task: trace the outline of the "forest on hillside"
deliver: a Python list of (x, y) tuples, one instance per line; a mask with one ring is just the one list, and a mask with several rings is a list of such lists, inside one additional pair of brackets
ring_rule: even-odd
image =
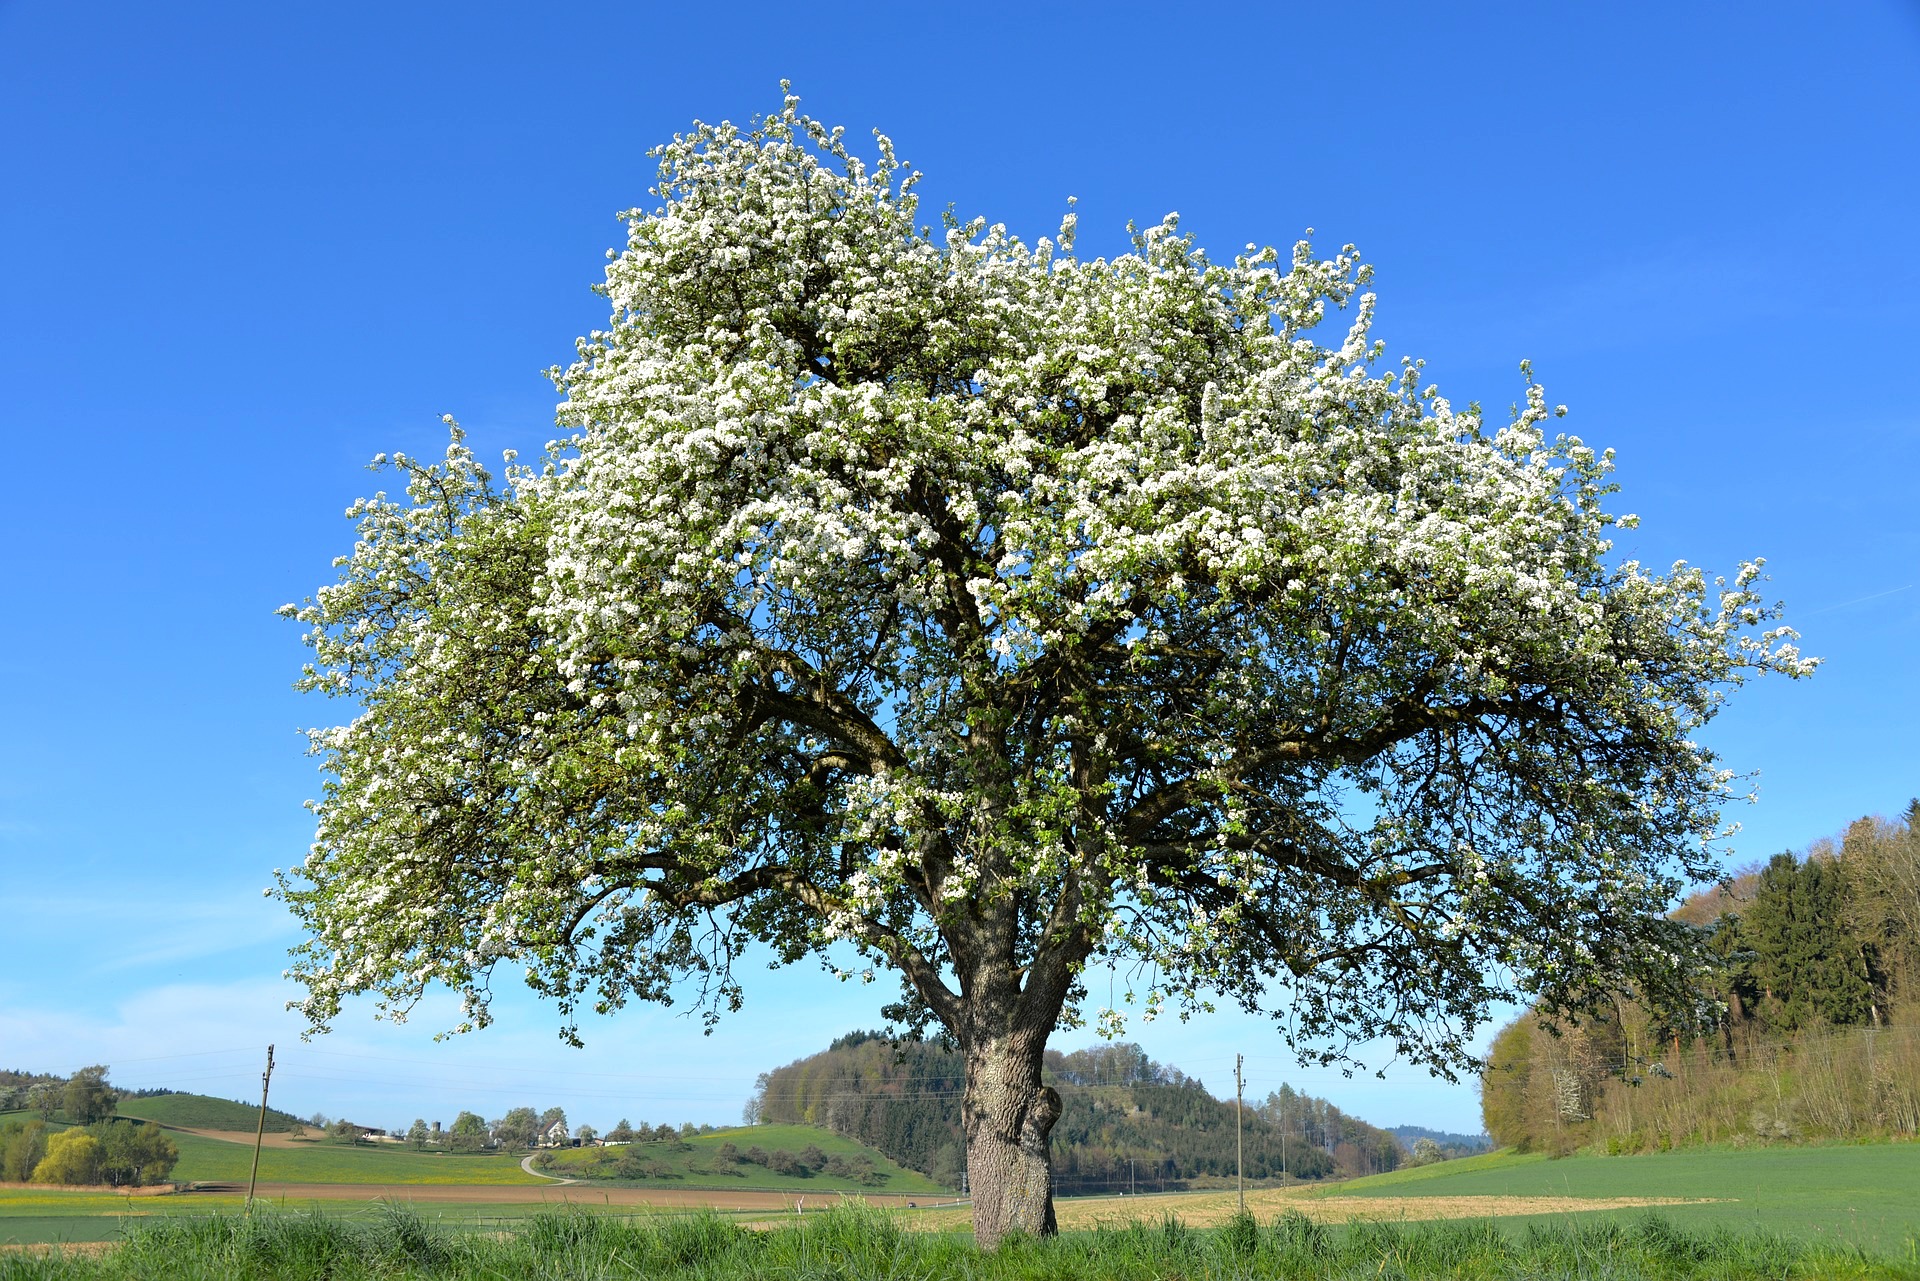
[[(1200, 1081), (1153, 1061), (1136, 1044), (1114, 1043), (1068, 1053), (1046, 1052), (1046, 1080), (1062, 1094), (1063, 1112), (1051, 1135), (1056, 1191), (1063, 1193), (1176, 1190), (1235, 1176), (1235, 1104), (1215, 1098)], [(762, 1075), (749, 1113), (758, 1121), (817, 1124), (873, 1148), (946, 1186), (959, 1187), (965, 1163), (960, 1111), (964, 1080), (960, 1055), (931, 1041), (895, 1041), (879, 1033), (857, 1032), (835, 1040), (827, 1050)], [(1343, 1113), (1334, 1105), (1285, 1087), (1257, 1102), (1249, 1101), (1241, 1121), (1246, 1176), (1255, 1180), (1313, 1180), (1391, 1170), (1406, 1161), (1404, 1150), (1392, 1134)]]
[(1500, 1144), (1559, 1152), (1590, 1146), (1613, 1153), (1658, 1150), (1704, 1142), (1762, 1142), (1816, 1138), (1914, 1137), (1920, 1134), (1920, 800), (1895, 819), (1863, 818), (1799, 854), (1781, 853), (1689, 898), (1672, 914), (1700, 931), (1714, 961), (1703, 988), (1702, 1017), (1690, 1022), (1655, 1014), (1628, 993), (1575, 1019), (1545, 1020), (1532, 1010), (1505, 1028), (1492, 1044), (1481, 1083), (1486, 1129)]

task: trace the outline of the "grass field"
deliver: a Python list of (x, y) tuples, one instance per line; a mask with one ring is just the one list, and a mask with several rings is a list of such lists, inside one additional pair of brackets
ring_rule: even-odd
[(118, 1248), (102, 1251), (0, 1253), (0, 1281), (355, 1281), (400, 1277), (449, 1281), (534, 1277), (557, 1281), (604, 1281), (617, 1277), (729, 1281), (774, 1277), (792, 1281), (884, 1281), (949, 1277), (980, 1281), (1239, 1281), (1255, 1277), (1313, 1278), (1317, 1281), (1589, 1278), (1593, 1281), (1740, 1281), (1763, 1278), (1917, 1280), (1920, 1265), (1759, 1233), (1688, 1233), (1654, 1217), (1630, 1224), (1564, 1223), (1510, 1235), (1485, 1222), (1417, 1225), (1368, 1224), (1332, 1231), (1296, 1215), (1265, 1226), (1244, 1218), (1212, 1231), (1196, 1231), (1172, 1221), (1114, 1231), (1074, 1233), (1039, 1242), (1014, 1238), (989, 1255), (956, 1235), (905, 1233), (898, 1217), (849, 1206), (770, 1231), (750, 1231), (711, 1214), (642, 1220), (552, 1210), (485, 1232), (449, 1232), (402, 1208), (353, 1219), (324, 1215), (263, 1212), (251, 1218), (150, 1219), (131, 1225)]
[[(538, 1185), (547, 1182), (520, 1169), (521, 1154), (458, 1154), (416, 1150), (400, 1145), (320, 1141), (262, 1149), (258, 1178), (267, 1183), (304, 1183)], [(251, 1135), (231, 1141), (169, 1129), (168, 1136), (181, 1153), (170, 1179), (180, 1183), (245, 1181), (249, 1176), (253, 1155)], [(0, 1120), (30, 1115), (23, 1113), (0, 1114)], [(66, 1128), (56, 1121), (54, 1129)]]
[[(31, 1244), (118, 1242), (139, 1228), (159, 1220), (198, 1219), (235, 1215), (244, 1211), (244, 1195), (206, 1195), (128, 1198), (92, 1191), (0, 1188), (0, 1247)], [(553, 1213), (553, 1206), (536, 1200), (523, 1203), (455, 1203), (410, 1205), (409, 1209), (435, 1230), (451, 1232), (497, 1232), (539, 1215)], [(292, 1196), (265, 1203), (260, 1213), (310, 1213), (351, 1224), (379, 1220), (397, 1205), (407, 1205), (404, 1196), (361, 1202), (302, 1203)], [(686, 1209), (628, 1206), (605, 1212), (620, 1221), (639, 1222), (662, 1217), (687, 1217)], [(765, 1210), (724, 1213), (720, 1217), (743, 1220), (765, 1218)]]
[[(164, 1126), (252, 1132), (260, 1122), (258, 1106), (207, 1096), (183, 1093), (122, 1099), (115, 1108), (118, 1115), (156, 1122)], [(306, 1128), (298, 1118), (269, 1108), (265, 1127), (268, 1133), (286, 1133)]]
[[(1248, 1204), (1264, 1231), (1303, 1213), (1344, 1242), (1346, 1235), (1462, 1218), (1496, 1225), (1497, 1235), (1522, 1243), (1544, 1233), (1593, 1233), (1619, 1247), (1655, 1214), (1664, 1228), (1696, 1242), (1763, 1233), (1829, 1252), (1862, 1249), (1911, 1268), (1870, 1274), (1920, 1277), (1920, 1143), (1693, 1150), (1653, 1156), (1550, 1158), (1499, 1153), (1333, 1185), (1249, 1191)], [(536, 1204), (543, 1193), (574, 1192), (523, 1174), (512, 1156), (454, 1157), (389, 1148), (302, 1145), (263, 1153), (263, 1181), (368, 1185), (369, 1204), (321, 1204), (320, 1213), (352, 1223), (389, 1213), (370, 1199), (383, 1194), (405, 1202), (407, 1186), (444, 1185), (445, 1200), (414, 1207), (435, 1230), (496, 1232), (553, 1209)], [(127, 1230), (237, 1208), (237, 1197), (134, 1197), (54, 1189), (0, 1188), (0, 1241), (117, 1241)], [(1062, 1200), (1058, 1210), (1068, 1236), (1155, 1228), (1170, 1216), (1200, 1230), (1230, 1222), (1234, 1194), (1216, 1193)], [(248, 1146), (179, 1133), (184, 1169), (203, 1179), (244, 1180)], [(689, 1161), (725, 1141), (798, 1151), (808, 1143), (852, 1145), (805, 1127), (768, 1126), (700, 1136), (680, 1158)], [(900, 1226), (964, 1237), (971, 1211), (959, 1207), (902, 1213)], [(685, 1215), (688, 1211), (621, 1206), (617, 1189), (603, 1210), (614, 1219)], [(691, 1179), (628, 1184), (632, 1194), (684, 1195)], [(457, 1185), (487, 1185), (498, 1199), (483, 1202), (460, 1192)], [(286, 1209), (315, 1206), (289, 1187), (279, 1203)], [(829, 1194), (826, 1183), (804, 1180), (790, 1192)], [(1580, 1275), (1628, 1277), (1641, 1274), (1601, 1268)], [(893, 1195), (917, 1192), (903, 1182), (878, 1189)], [(709, 1185), (746, 1193), (747, 1179)], [(733, 1216), (748, 1221), (768, 1221), (762, 1209)], [(595, 1213), (599, 1195), (583, 1184)], [(1039, 1275), (1066, 1276), (1047, 1265)], [(1646, 1206), (1648, 1200), (1692, 1202)]]
[(1662, 1206), (1660, 1213), (1684, 1228), (1762, 1228), (1807, 1239), (1840, 1241), (1898, 1252), (1920, 1234), (1920, 1143), (1870, 1144), (1684, 1150), (1656, 1155), (1547, 1157), (1503, 1152), (1371, 1177), (1316, 1190), (1318, 1198), (1537, 1197), (1605, 1197), (1716, 1198), (1713, 1204)]
[[(614, 1165), (630, 1155), (656, 1172), (637, 1183), (673, 1183), (743, 1190), (820, 1191), (938, 1194), (943, 1190), (923, 1175), (901, 1167), (877, 1151), (823, 1129), (800, 1125), (757, 1125), (692, 1136), (678, 1142), (646, 1142), (608, 1148), (563, 1149), (555, 1153), (547, 1174), (566, 1177), (613, 1178)], [(721, 1147), (729, 1142), (742, 1151), (754, 1145), (768, 1152), (783, 1149), (796, 1154), (813, 1145), (828, 1156), (869, 1163), (879, 1178), (872, 1185), (821, 1171), (805, 1177), (778, 1174), (762, 1165), (726, 1161), (719, 1156)]]
[[(295, 1183), (434, 1184), (538, 1184), (546, 1182), (522, 1171), (519, 1154), (471, 1155), (417, 1151), (396, 1145), (356, 1145), (318, 1143), (308, 1146), (263, 1149), (258, 1177), (264, 1182)], [(172, 1176), (178, 1182), (247, 1180), (253, 1156), (251, 1145), (173, 1131), (170, 1135), (182, 1154)]]
[(128, 1225), (156, 1217), (180, 1216), (205, 1217), (210, 1214), (239, 1212), (244, 1205), (244, 1196), (148, 1197), (132, 1198), (92, 1191), (0, 1188), (0, 1244), (119, 1241)]

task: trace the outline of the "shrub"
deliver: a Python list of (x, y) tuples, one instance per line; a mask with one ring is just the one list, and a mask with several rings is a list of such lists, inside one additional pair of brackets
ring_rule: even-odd
[(71, 1129), (53, 1134), (46, 1140), (46, 1154), (33, 1170), (32, 1182), (48, 1184), (85, 1185), (99, 1182), (101, 1145), (98, 1139), (82, 1130)]

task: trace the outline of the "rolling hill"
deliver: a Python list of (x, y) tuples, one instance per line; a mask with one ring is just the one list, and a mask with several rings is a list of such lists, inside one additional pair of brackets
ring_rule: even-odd
[[(265, 1147), (261, 1152), (259, 1179), (267, 1183), (325, 1183), (471, 1185), (534, 1184), (547, 1182), (525, 1173), (519, 1165), (521, 1154), (461, 1154), (420, 1151), (396, 1144), (364, 1145), (317, 1142)], [(170, 1134), (181, 1154), (172, 1176), (180, 1182), (244, 1182), (249, 1176), (253, 1153), (252, 1142), (228, 1141), (177, 1131)]]
[[(1064, 1195), (1183, 1190), (1233, 1178), (1241, 1151), (1249, 1179), (1297, 1182), (1393, 1169), (1405, 1155), (1399, 1139), (1321, 1100), (1284, 1087), (1264, 1100), (1248, 1100), (1237, 1140), (1234, 1103), (1217, 1098), (1197, 1079), (1149, 1059), (1137, 1045), (1114, 1043), (1066, 1053), (1047, 1051), (1044, 1079), (1060, 1092), (1064, 1109), (1051, 1137), (1056, 1192)], [(872, 1147), (943, 1186), (958, 1185), (965, 1162), (960, 1110), (965, 1074), (959, 1054), (932, 1042), (892, 1041), (879, 1034), (858, 1032), (837, 1039), (826, 1050), (764, 1074), (753, 1106), (760, 1121), (817, 1125)]]
[(652, 1185), (750, 1190), (937, 1194), (944, 1189), (923, 1174), (903, 1167), (876, 1150), (817, 1126), (794, 1124), (764, 1124), (669, 1140), (553, 1151), (546, 1173), (556, 1176)]
[[(259, 1177), (262, 1183), (408, 1185), (545, 1185), (550, 1181), (526, 1173), (519, 1165), (523, 1152), (472, 1154), (419, 1151), (400, 1144), (349, 1144), (335, 1141), (289, 1142), (283, 1138), (278, 1143), (270, 1142), (261, 1151)], [(227, 1126), (175, 1126), (173, 1121), (156, 1119), (180, 1153), (170, 1178), (179, 1183), (234, 1183), (248, 1180), (253, 1158), (252, 1134)], [(0, 1119), (38, 1119), (38, 1113), (0, 1113)], [(197, 1118), (213, 1114), (186, 1107), (173, 1115)], [(191, 1131), (217, 1129), (234, 1136), (223, 1139)], [(67, 1122), (55, 1119), (49, 1127), (56, 1131), (71, 1128)]]
[[(257, 1105), (196, 1094), (170, 1092), (123, 1097), (115, 1107), (118, 1115), (151, 1121), (171, 1128), (253, 1132), (260, 1119)], [(295, 1133), (307, 1127), (299, 1117), (268, 1108), (265, 1129), (272, 1133)]]

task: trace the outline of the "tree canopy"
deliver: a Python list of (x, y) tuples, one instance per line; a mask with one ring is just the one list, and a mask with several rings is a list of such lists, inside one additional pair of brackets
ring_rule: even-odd
[[(1660, 912), (1679, 884), (1707, 873), (1732, 779), (1694, 735), (1750, 673), (1810, 670), (1757, 590), (1757, 562), (1722, 583), (1683, 563), (1660, 573), (1614, 554), (1609, 455), (1544, 429), (1556, 412), (1534, 382), (1504, 426), (1457, 407), (1373, 337), (1369, 271), (1351, 246), (1323, 259), (1306, 242), (1211, 260), (1168, 216), (1115, 258), (1075, 258), (1073, 217), (1032, 245), (983, 220), (921, 226), (911, 174), (883, 136), (867, 162), (789, 101), (753, 128), (701, 125), (659, 150), (658, 206), (634, 212), (601, 286), (613, 313), (555, 376), (564, 437), (497, 483), (455, 429), (444, 460), (391, 459), (407, 489), (356, 503), (360, 534), (335, 583), (296, 607), (316, 656), (304, 685), (359, 702), (356, 719), (312, 737), (328, 776), (311, 853), (278, 888), (312, 936), (294, 957), (308, 1020), (323, 1028), (355, 992), (402, 1018), (435, 982), (463, 994), (462, 1031), (487, 1024), (494, 968), (511, 963), (566, 1016), (690, 992), (715, 1014), (743, 999), (732, 965), (755, 939), (789, 962), (814, 954), (843, 979), (899, 975), (898, 1020), (944, 1028), (971, 1054), (969, 1132), (1043, 1158), (1050, 1117), (1038, 1056), (1054, 1026), (1088, 1020), (1117, 1035), (1122, 1012), (1090, 1006), (1080, 974), (1099, 957), (1134, 964), (1143, 1018), (1224, 998), (1271, 1013), (1294, 1046), (1330, 1061), (1367, 1036), (1453, 1071), (1487, 1002), (1516, 995), (1553, 1005), (1626, 975), (1668, 973), (1682, 940)], [(1345, 332), (1315, 337), (1344, 308)]]
[(77, 1070), (66, 1083), (61, 1093), (62, 1107), (69, 1118), (80, 1124), (85, 1125), (112, 1116), (120, 1095), (107, 1084), (107, 1065), (93, 1065)]

